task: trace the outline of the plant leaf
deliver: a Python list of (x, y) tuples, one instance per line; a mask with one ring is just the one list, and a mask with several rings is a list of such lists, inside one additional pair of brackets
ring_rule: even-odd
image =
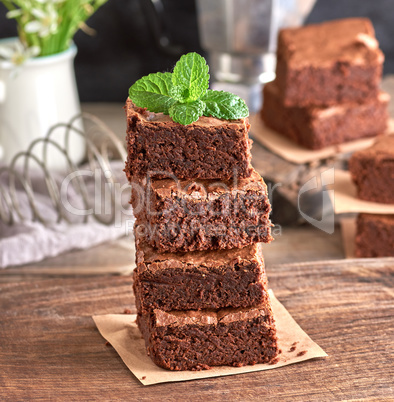
[(232, 120), (241, 118), (249, 116), (249, 111), (245, 101), (238, 96), (232, 93), (223, 91), (208, 90), (204, 96), (200, 99), (207, 105), (204, 111), (204, 116), (212, 116), (221, 119)]
[(178, 101), (182, 103), (185, 103), (185, 99), (188, 99), (189, 95), (189, 90), (177, 85), (173, 85), (170, 89), (169, 94), (171, 97)]
[(160, 73), (150, 74), (142, 78), (134, 83), (129, 90), (129, 97), (137, 107), (146, 107), (149, 111), (157, 113), (161, 112), (165, 114), (169, 114), (169, 108), (177, 101), (170, 96), (170, 90), (172, 83), (171, 73)]
[(171, 117), (174, 121), (184, 125), (190, 124), (198, 120), (201, 115), (202, 117), (205, 107), (204, 102), (198, 100), (193, 102), (187, 103), (182, 103), (178, 102), (172, 105), (169, 109), (169, 113)]
[(184, 97), (180, 102), (188, 102), (197, 100), (206, 93), (209, 85), (209, 68), (204, 58), (196, 53), (192, 52), (182, 56), (175, 66), (173, 71), (172, 80), (173, 84), (182, 88)]

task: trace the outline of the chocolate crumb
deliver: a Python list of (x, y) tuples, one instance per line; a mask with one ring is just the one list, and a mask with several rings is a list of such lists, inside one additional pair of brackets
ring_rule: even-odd
[(126, 310), (125, 308), (123, 314), (132, 314), (131, 310), (126, 308)]
[(187, 194), (190, 195), (194, 192), (198, 192), (202, 191), (202, 189), (201, 185), (195, 182), (194, 182), (188, 186), (187, 190)]
[(279, 362), (279, 358), (276, 358), (272, 360), (269, 364), (272, 365), (277, 364)]
[(306, 350), (299, 352), (297, 355), (297, 357), (299, 357), (304, 355), (308, 352)]
[(296, 350), (296, 346), (291, 346), (291, 349), (290, 347), (289, 352), (292, 352)]
[(142, 378), (140, 379), (145, 380), (146, 378), (146, 376), (142, 376)]
[(293, 342), (292, 346), (297, 346), (295, 345), (299, 342), (298, 341), (294, 341), (296, 342)]
[(110, 342), (108, 341), (106, 341), (105, 345), (108, 346), (112, 346)]

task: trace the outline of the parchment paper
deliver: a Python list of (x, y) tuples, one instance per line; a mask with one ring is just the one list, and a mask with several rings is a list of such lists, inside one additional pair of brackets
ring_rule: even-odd
[(258, 364), (253, 366), (237, 367), (214, 367), (209, 370), (197, 371), (169, 371), (156, 366), (147, 355), (144, 342), (135, 322), (136, 315), (116, 314), (93, 316), (96, 325), (101, 334), (115, 349), (130, 370), (142, 384), (147, 385), (166, 382), (184, 381), (205, 378), (229, 375), (273, 369), (314, 358), (328, 356), (299, 326), (270, 290), (271, 303), (276, 323), (279, 347), (282, 351), (276, 364)]
[[(334, 156), (340, 153), (348, 153), (371, 146), (376, 139), (376, 137), (351, 141), (346, 143), (328, 147), (321, 150), (310, 150), (301, 146), (290, 140), (273, 130), (265, 126), (259, 114), (250, 115), (251, 132), (254, 138), (268, 149), (290, 162), (301, 164), (319, 160)], [(387, 133), (393, 133), (394, 129), (394, 120), (390, 118), (388, 126)]]
[(383, 214), (394, 214), (394, 204), (387, 204), (364, 201), (357, 198), (356, 186), (353, 183), (349, 172), (336, 169), (335, 171), (334, 192), (329, 192), (329, 194), (331, 201), (334, 206), (334, 210), (336, 214), (349, 213), (360, 213)]

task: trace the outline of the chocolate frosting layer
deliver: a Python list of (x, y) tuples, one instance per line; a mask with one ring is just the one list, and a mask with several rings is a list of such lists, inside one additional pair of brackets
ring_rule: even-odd
[(372, 24), (368, 18), (349, 18), (338, 20), (330, 21), (319, 24), (313, 24), (298, 28), (290, 28), (284, 29), (280, 32), (279, 41), (285, 44), (286, 49), (282, 51), (292, 68), (297, 68), (308, 65), (321, 66), (328, 65), (339, 62), (347, 62), (353, 64), (383, 63), (384, 58), (383, 54), (379, 49), (378, 43), (375, 38), (374, 30)]
[(206, 199), (210, 200), (221, 196), (226, 193), (234, 194), (234, 192), (240, 192), (244, 193), (248, 191), (259, 192), (263, 195), (267, 195), (267, 187), (261, 176), (254, 170), (249, 178), (237, 179), (237, 177), (231, 180), (226, 181), (212, 180), (186, 180), (164, 179), (152, 179), (152, 189), (161, 197), (171, 197), (174, 193), (183, 198)]
[(258, 306), (250, 308), (229, 308), (217, 310), (202, 310), (198, 311), (194, 310), (184, 311), (175, 311), (167, 312), (157, 309), (153, 310), (156, 326), (160, 327), (167, 326), (174, 326), (197, 325), (203, 326), (210, 325), (217, 325), (221, 323), (226, 324), (239, 321), (247, 321), (262, 316), (268, 315), (269, 306)]
[[(315, 116), (321, 119), (328, 118), (334, 115), (344, 114), (347, 110), (361, 105), (360, 103), (352, 102), (344, 102), (344, 103), (332, 106), (322, 106), (296, 107), (289, 107), (289, 109), (299, 109), (307, 111), (311, 116)], [(390, 95), (384, 91), (380, 91), (377, 98), (369, 99), (362, 103), (362, 105), (373, 104), (379, 103), (382, 104), (387, 104), (390, 100)], [(280, 98), (280, 92), (276, 82), (274, 81), (265, 84), (265, 90), (272, 94), (277, 98)]]
[(197, 251), (181, 253), (159, 253), (140, 238), (136, 238), (136, 261), (138, 270), (141, 272), (145, 270), (154, 271), (166, 269), (184, 268), (192, 266), (195, 266), (202, 270), (205, 268), (217, 268), (224, 267), (227, 269), (231, 266), (243, 263), (249, 265), (253, 263), (264, 265), (260, 244), (255, 244), (239, 249), (215, 250)]
[(380, 160), (387, 160), (385, 159), (391, 160), (394, 164), (394, 134), (389, 135), (385, 135), (378, 138), (371, 147), (361, 150), (355, 152), (352, 156), (352, 158), (360, 157), (363, 158), (377, 158)]
[[(170, 116), (162, 113), (157, 113), (151, 112), (145, 108), (141, 108), (134, 105), (134, 104), (129, 97), (126, 102), (126, 106), (133, 108), (136, 113), (137, 113), (139, 118), (143, 121), (151, 123), (157, 123), (159, 124), (164, 123), (167, 125), (173, 124), (175, 125), (179, 125), (179, 123), (174, 122)], [(219, 119), (212, 117), (201, 116), (196, 122), (192, 123), (188, 126), (192, 127), (193, 126), (218, 126), (231, 124), (240, 125), (244, 125), (248, 124), (248, 118), (243, 118), (235, 120), (229, 120)]]

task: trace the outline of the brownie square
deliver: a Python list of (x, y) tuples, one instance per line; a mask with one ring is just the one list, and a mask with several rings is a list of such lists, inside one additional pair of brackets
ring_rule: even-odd
[(330, 105), (346, 102), (360, 102), (377, 97), (381, 78), (384, 57), (375, 38), (373, 26), (369, 19), (363, 18), (350, 18), (330, 21), (319, 24), (313, 24), (298, 28), (287, 28), (280, 31), (278, 37), (276, 79), (283, 105), (301, 107)]
[(380, 92), (377, 98), (368, 100), (363, 103), (343, 103), (339, 105), (324, 107), (287, 107), (282, 104), (276, 82), (271, 82), (264, 85), (263, 96), (264, 101), (261, 116), (266, 126), (271, 128), (295, 142), (309, 149), (315, 150), (350, 141), (382, 134), (386, 129), (389, 116), (387, 108), (390, 97), (387, 93)]
[(356, 256), (360, 258), (383, 257), (394, 257), (394, 215), (364, 214), (358, 214), (357, 222), (356, 237)]
[(394, 204), (394, 135), (389, 135), (378, 138), (372, 146), (366, 149), (354, 152), (349, 161), (349, 169), (353, 180), (357, 188), (358, 197), (363, 200), (382, 203)]
[(188, 180), (154, 179), (142, 180), (136, 183), (132, 183), (132, 198), (133, 212), (136, 217), (136, 231), (138, 235), (144, 237), (149, 244), (161, 252), (169, 252), (237, 248), (260, 242), (268, 243), (272, 240), (271, 233), (271, 223), (269, 217), (271, 208), (267, 192), (267, 187), (263, 180), (257, 172), (253, 170), (250, 178), (220, 182), (213, 180)]
[(248, 137), (249, 123), (247, 118), (230, 121), (217, 119), (212, 117), (200, 117), (198, 121), (189, 125), (182, 125), (173, 121), (169, 116), (158, 113), (152, 113), (145, 109), (135, 107), (129, 98), (126, 103), (127, 121), (127, 134), (126, 138), (128, 154), (125, 170), (128, 179), (145, 177), (148, 172), (159, 177), (165, 177), (172, 174), (179, 179), (197, 178), (206, 179), (229, 179), (235, 174), (241, 178), (249, 177), (252, 171), (251, 162), (251, 141)]
[(144, 338), (148, 354), (157, 365), (166, 369), (175, 370), (195, 370), (208, 369), (213, 366), (227, 365), (232, 366), (241, 366), (259, 363), (267, 363), (273, 360), (278, 354), (278, 350), (275, 323), (269, 303), (265, 305), (243, 309), (229, 309), (194, 311), (178, 311), (166, 312), (156, 309), (151, 312), (137, 316), (137, 323)]
[(133, 286), (136, 300), (137, 312), (144, 312), (157, 308), (165, 311), (233, 307), (248, 307), (266, 302), (268, 295), (263, 256), (259, 245), (253, 245), (240, 249), (209, 251), (198, 251), (186, 253), (159, 253), (142, 240), (136, 239), (136, 268), (134, 272), (134, 282)]

